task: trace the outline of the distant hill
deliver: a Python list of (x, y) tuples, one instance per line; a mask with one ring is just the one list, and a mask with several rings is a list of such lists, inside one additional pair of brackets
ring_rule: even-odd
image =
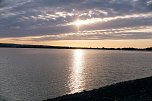
[(141, 49), (137, 48), (103, 48), (105, 47), (99, 48), (95, 48), (81, 47), (74, 47), (60, 46), (55, 46), (41, 45), (35, 45), (21, 44), (16, 44), (4, 43), (0, 43), (0, 47), (11, 48), (42, 48), (57, 49), (91, 49), (106, 50), (134, 50), (139, 51), (137, 50), (141, 51), (139, 50), (146, 51), (152, 51), (152, 47), (145, 48)]
[(21, 44), (10, 44), (4, 43), (0, 43), (0, 47), (4, 47), (17, 48), (62, 48), (59, 46), (53, 46), (39, 45), (35, 45)]

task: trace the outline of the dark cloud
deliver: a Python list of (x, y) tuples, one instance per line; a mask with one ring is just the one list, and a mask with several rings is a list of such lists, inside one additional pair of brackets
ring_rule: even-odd
[(3, 0), (0, 0), (0, 8), (3, 7)]

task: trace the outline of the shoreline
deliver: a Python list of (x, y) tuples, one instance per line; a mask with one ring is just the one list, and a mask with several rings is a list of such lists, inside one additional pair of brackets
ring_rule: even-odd
[(127, 81), (122, 82), (111, 85), (110, 85), (89, 91), (85, 91), (78, 93), (65, 95), (63, 96), (51, 99), (45, 100), (43, 101), (152, 101), (152, 77), (148, 77), (140, 79), (139, 79)]
[(135, 48), (131, 47), (119, 48), (106, 48), (104, 47), (100, 48), (96, 47), (98, 48), (84, 47), (75, 47), (61, 46), (54, 46), (40, 45), (35, 45), (21, 44), (14, 44), (0, 43), (0, 48), (32, 48), (47, 49), (82, 49), (97, 50), (118, 50), (133, 51), (152, 51), (152, 47), (142, 48)]

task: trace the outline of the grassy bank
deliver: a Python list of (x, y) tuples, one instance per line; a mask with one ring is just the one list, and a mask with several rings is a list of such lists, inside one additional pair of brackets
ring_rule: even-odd
[(152, 77), (147, 77), (142, 79), (134, 80), (118, 83), (113, 85), (104, 87), (90, 91), (86, 91), (79, 93), (68, 95), (67, 95), (60, 97), (52, 99), (46, 100), (47, 101), (152, 101)]

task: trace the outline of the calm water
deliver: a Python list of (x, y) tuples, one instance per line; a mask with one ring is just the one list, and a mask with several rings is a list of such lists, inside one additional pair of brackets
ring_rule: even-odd
[(0, 100), (5, 99), (12, 101), (40, 101), (48, 98), (52, 98), (63, 95), (67, 93), (73, 93), (85, 90), (88, 90), (101, 87), (107, 85), (122, 81), (150, 76), (152, 76), (152, 52), (126, 51), (114, 51), (92, 50), (77, 50), (79, 49), (74, 50), (60, 49), (62, 50), (54, 49), (8, 49), (10, 48), (2, 49), (0, 47)]

